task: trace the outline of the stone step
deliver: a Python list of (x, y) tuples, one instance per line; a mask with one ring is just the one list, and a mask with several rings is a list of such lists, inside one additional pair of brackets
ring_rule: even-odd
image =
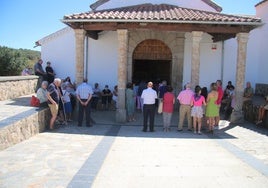
[(39, 109), (38, 107), (34, 107), (30, 106), (30, 100), (32, 95), (25, 95), (27, 96), (22, 96), (18, 98), (8, 100), (0, 101), (0, 150), (3, 150), (9, 147), (25, 140), (39, 133), (44, 131), (46, 126), (48, 122), (49, 114), (49, 109), (45, 108), (46, 109)]

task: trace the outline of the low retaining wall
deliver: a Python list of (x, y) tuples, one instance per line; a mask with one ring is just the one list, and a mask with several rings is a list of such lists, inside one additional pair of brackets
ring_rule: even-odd
[(28, 95), (35, 93), (35, 88), (37, 83), (38, 77), (33, 75), (34, 76), (1, 76), (0, 79), (0, 101), (4, 100), (13, 99), (21, 96)]
[(268, 84), (260, 83), (256, 83), (255, 88), (255, 95), (260, 96), (264, 96), (262, 97), (267, 96), (268, 96)]
[(47, 108), (39, 110), (32, 109), (34, 110), (32, 111), (31, 111), (23, 118), (16, 121), (12, 122), (8, 125), (6, 125), (0, 129), (0, 150), (3, 150), (11, 146), (28, 139), (33, 136), (44, 131), (49, 123), (50, 117), (50, 110)]

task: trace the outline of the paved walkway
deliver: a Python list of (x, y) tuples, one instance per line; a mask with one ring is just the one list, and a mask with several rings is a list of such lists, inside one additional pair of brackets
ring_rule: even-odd
[(18, 98), (9, 100), (1, 101), (0, 102), (0, 128), (19, 120), (30, 115), (35, 112), (38, 108), (34, 107), (31, 107), (30, 104), (31, 95), (27, 95), (29, 96), (25, 96)]
[(198, 135), (188, 131), (177, 132), (176, 127), (178, 120), (178, 113), (176, 112), (172, 120), (172, 131), (163, 133), (161, 125), (161, 115), (156, 116), (156, 132), (141, 132), (141, 126), (142, 118), (141, 113), (136, 114), (138, 121), (122, 125), (115, 123), (115, 112), (103, 112), (96, 112), (92, 115), (97, 124), (92, 127), (77, 127), (75, 121), (53, 132), (45, 132), (0, 152), (0, 188), (24, 188), (54, 187), (58, 188), (65, 187), (75, 188), (92, 187), (103, 188), (108, 187), (112, 188), (173, 187), (249, 187), (268, 188), (268, 130), (248, 123), (241, 125), (231, 125), (225, 129), (216, 131), (215, 135), (202, 134)]

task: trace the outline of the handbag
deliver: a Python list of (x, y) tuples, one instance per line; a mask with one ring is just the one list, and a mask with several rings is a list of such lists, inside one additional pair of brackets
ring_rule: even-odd
[(160, 115), (163, 111), (163, 102), (164, 101), (160, 100), (158, 106), (158, 112)]
[(31, 106), (38, 107), (40, 106), (40, 102), (38, 98), (33, 95), (32, 95), (30, 103)]

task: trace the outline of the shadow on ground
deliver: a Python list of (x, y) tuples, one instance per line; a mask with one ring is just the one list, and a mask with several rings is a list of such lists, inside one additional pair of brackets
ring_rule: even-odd
[[(141, 112), (136, 113), (136, 117), (137, 121), (133, 122), (124, 123), (115, 123), (115, 111), (100, 111), (92, 113), (92, 118), (97, 122), (91, 127), (85, 127), (85, 122), (82, 127), (78, 127), (76, 121), (71, 122), (66, 125), (60, 127), (51, 133), (64, 134), (79, 134), (101, 136), (109, 136), (132, 137), (157, 138), (189, 139), (235, 139), (237, 138), (225, 132), (237, 125), (231, 125), (223, 129), (214, 131), (214, 134), (208, 133), (204, 127), (201, 135), (195, 134), (191, 131), (188, 131), (187, 128), (186, 122), (185, 121), (184, 131), (180, 132), (177, 131), (178, 116), (178, 112), (174, 112), (172, 119), (170, 132), (164, 132), (162, 122), (162, 115), (156, 113), (155, 120), (155, 132), (142, 132), (142, 127), (143, 118)], [(110, 134), (111, 130), (115, 128), (115, 127), (119, 127), (118, 132), (112, 135)]]
[(21, 98), (10, 99), (10, 103), (7, 104), (9, 105), (24, 106), (30, 106), (31, 96), (26, 96), (28, 97), (19, 97)]

